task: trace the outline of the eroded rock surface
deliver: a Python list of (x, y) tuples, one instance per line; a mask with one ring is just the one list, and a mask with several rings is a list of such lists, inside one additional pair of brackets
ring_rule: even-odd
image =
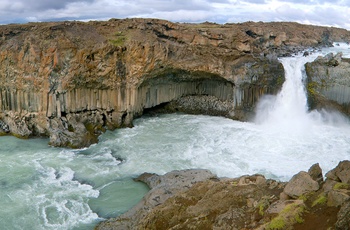
[(329, 109), (338, 110), (350, 116), (350, 59), (342, 57), (342, 52), (335, 55), (331, 53), (323, 57), (319, 57), (313, 62), (306, 64), (308, 98), (308, 102), (311, 109), (319, 109), (324, 108)]
[[(9, 128), (4, 130), (18, 137), (49, 136), (51, 145), (58, 146), (83, 147), (97, 141), (97, 136), (106, 129), (112, 129), (131, 125), (134, 118), (141, 115), (144, 110), (169, 102), (176, 101), (175, 105), (185, 111), (217, 115), (244, 120), (248, 118), (254, 110), (255, 104), (263, 94), (277, 94), (284, 80), (284, 71), (281, 64), (277, 61), (277, 56), (286, 56), (308, 47), (328, 46), (335, 41), (349, 41), (350, 33), (345, 30), (333, 28), (308, 26), (295, 23), (246, 23), (221, 25), (212, 23), (194, 24), (184, 24), (152, 19), (128, 19), (122, 20), (113, 19), (103, 22), (65, 22), (31, 23), (20, 25), (0, 25), (0, 118)], [(181, 99), (190, 96), (195, 96), (190, 99)], [(191, 105), (197, 106), (194, 112)]]
[(306, 172), (302, 171), (292, 177), (293, 178), (289, 181), (284, 189), (284, 193), (293, 198), (297, 198), (303, 195), (304, 194), (319, 190), (319, 184)]
[[(325, 182), (316, 182), (320, 177), (313, 179), (314, 171), (320, 172), (319, 165), (315, 165), (310, 168), (309, 173), (303, 172), (298, 173), (287, 183), (266, 179), (261, 175), (243, 176), (235, 179), (223, 178), (218, 178), (207, 170), (195, 170), (175, 171), (161, 176), (154, 174), (144, 174), (138, 179), (148, 184), (151, 189), (145, 196), (142, 201), (129, 211), (119, 217), (108, 220), (99, 224), (96, 228), (100, 230), (119, 229), (225, 229), (296, 229), (301, 230), (318, 229), (322, 230), (333, 229), (350, 229), (350, 208), (349, 201), (350, 185), (346, 176), (350, 172), (349, 161), (343, 161), (334, 169), (329, 172)], [(292, 196), (280, 197), (281, 191), (286, 191)], [(293, 190), (298, 192), (289, 193), (288, 189), (291, 185)]]

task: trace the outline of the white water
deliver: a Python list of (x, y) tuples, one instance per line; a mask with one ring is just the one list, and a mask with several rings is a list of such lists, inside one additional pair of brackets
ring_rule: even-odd
[(280, 60), (284, 67), (286, 75), (286, 80), (280, 93), (274, 97), (273, 95), (263, 97), (259, 102), (257, 108), (257, 115), (255, 119), (255, 122), (264, 126), (269, 129), (276, 129), (280, 132), (283, 130), (291, 135), (295, 134), (307, 134), (312, 132), (308, 129), (317, 128), (324, 125), (345, 126), (349, 125), (349, 120), (338, 112), (332, 111), (314, 111), (308, 112), (307, 99), (305, 88), (305, 78), (306, 78), (304, 65), (308, 62), (312, 62), (317, 56), (326, 54), (330, 52), (336, 53), (342, 51), (344, 57), (350, 56), (350, 46), (345, 44), (341, 44), (332, 48), (325, 49), (319, 52), (313, 53), (310, 56), (304, 57), (300, 54), (294, 57), (282, 58)]
[(200, 168), (209, 169), (220, 176), (236, 177), (245, 174), (261, 173), (269, 178), (287, 180), (301, 170), (305, 170), (318, 161), (325, 172), (336, 166), (340, 160), (350, 159), (350, 126), (347, 119), (338, 114), (332, 113), (307, 112), (306, 99), (302, 82), (303, 78), (300, 69), (306, 61), (317, 56), (280, 59), (289, 73), (280, 95), (266, 97), (260, 104), (256, 122), (240, 122), (218, 117), (184, 115), (178, 114), (163, 115), (156, 117), (143, 117), (134, 122), (135, 127), (108, 132), (101, 136), (99, 144), (80, 150), (72, 150), (48, 147), (46, 139), (21, 140), (11, 137), (0, 137), (0, 217), (1, 229), (92, 229), (95, 224), (103, 218), (118, 215), (127, 210), (139, 200), (148, 189), (142, 184), (133, 182), (131, 178), (144, 172), (165, 173), (175, 169)]

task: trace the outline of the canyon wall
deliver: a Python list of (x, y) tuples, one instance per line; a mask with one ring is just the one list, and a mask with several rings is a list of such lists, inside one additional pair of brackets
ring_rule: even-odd
[(343, 58), (341, 53), (334, 55), (331, 53), (323, 57), (319, 57), (313, 62), (306, 64), (307, 81), (308, 99), (310, 108), (314, 109), (318, 109), (322, 108), (339, 110), (345, 114), (350, 115), (350, 58)]
[(248, 23), (219, 25), (213, 23), (191, 24), (184, 24), (152, 19), (112, 19), (104, 22), (59, 22), (0, 25), (0, 133), (13, 135), (24, 138), (35, 136), (43, 136), (50, 137), (50, 144), (56, 146), (82, 147), (97, 142), (97, 137), (107, 129), (131, 126), (134, 118), (143, 114), (144, 110), (168, 103), (168, 110), (226, 116), (235, 119), (245, 120), (252, 116), (257, 101), (263, 94), (276, 94), (284, 82), (284, 69), (277, 59), (278, 56), (287, 56), (308, 47), (328, 46), (335, 41), (350, 41), (350, 32), (342, 29), (301, 25), (296, 23)]

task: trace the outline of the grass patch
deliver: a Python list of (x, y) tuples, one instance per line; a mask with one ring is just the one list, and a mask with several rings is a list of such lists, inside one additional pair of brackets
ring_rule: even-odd
[(310, 192), (305, 194), (304, 194), (298, 197), (298, 200), (303, 200), (305, 202), (312, 196), (314, 195), (314, 192)]
[(327, 196), (326, 198), (325, 194), (320, 194), (322, 195), (319, 195), (317, 199), (312, 203), (312, 207), (316, 206), (317, 205), (321, 205), (326, 204), (327, 200)]
[(121, 32), (118, 32), (114, 34), (115, 38), (110, 40), (110, 43), (114, 45), (115, 46), (123, 46), (125, 43), (127, 39), (127, 36)]
[(266, 230), (279, 230), (286, 229), (286, 227), (292, 226), (297, 223), (303, 223), (304, 219), (302, 217), (303, 213), (305, 210), (305, 208), (303, 204), (290, 204), (285, 207), (278, 215), (278, 216), (271, 220), (266, 226)]
[(286, 225), (285, 221), (283, 217), (277, 216), (279, 217), (274, 218), (269, 224), (266, 228), (266, 230), (280, 230), (284, 229)]
[(333, 188), (334, 190), (345, 189), (349, 189), (350, 187), (350, 185), (346, 183), (336, 183)]
[(262, 216), (264, 216), (265, 212), (265, 211), (268, 207), (269, 204), (267, 200), (262, 200), (264, 201), (260, 201), (258, 205), (257, 204), (259, 214)]

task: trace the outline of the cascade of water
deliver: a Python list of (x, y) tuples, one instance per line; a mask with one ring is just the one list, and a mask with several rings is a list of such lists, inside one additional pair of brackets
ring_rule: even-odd
[(324, 49), (322, 53), (313, 53), (312, 55), (305, 57), (300, 54), (294, 57), (282, 58), (280, 60), (284, 67), (285, 71), (285, 81), (279, 94), (275, 96), (269, 95), (262, 98), (257, 107), (255, 122), (263, 125), (269, 129), (275, 128), (279, 130), (283, 130), (287, 132), (295, 132), (299, 133), (311, 128), (312, 125), (323, 123), (347, 123), (346, 118), (336, 112), (316, 111), (308, 112), (307, 97), (305, 86), (305, 80), (306, 76), (305, 71), (305, 63), (314, 61), (317, 56), (325, 54), (329, 52), (338, 52), (339, 50), (344, 50), (344, 47), (336, 47), (329, 49)]
[(284, 67), (285, 71), (285, 81), (279, 94), (275, 96), (266, 96), (262, 98), (257, 107), (257, 111), (256, 122), (271, 127), (269, 128), (278, 126), (279, 129), (283, 129), (291, 131), (291, 129), (299, 130), (308, 123), (307, 108), (307, 99), (304, 84), (304, 66), (306, 62), (311, 61), (315, 58), (314, 56), (304, 57), (300, 55), (295, 57), (281, 58), (280, 60)]

